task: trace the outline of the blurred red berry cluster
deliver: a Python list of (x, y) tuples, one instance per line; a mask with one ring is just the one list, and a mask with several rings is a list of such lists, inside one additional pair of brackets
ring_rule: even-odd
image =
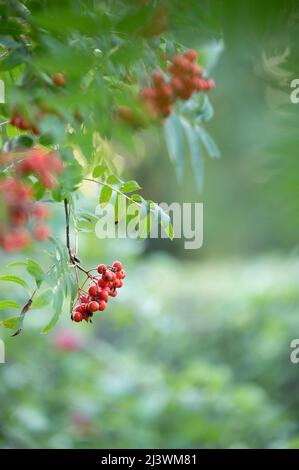
[(21, 175), (29, 175), (31, 174), (37, 177), (41, 184), (47, 188), (50, 189), (54, 188), (57, 184), (57, 175), (61, 174), (64, 168), (62, 163), (56, 152), (45, 149), (38, 147), (31, 150), (26, 154), (24, 158), (20, 159), (16, 164), (16, 171)]
[(29, 130), (35, 135), (39, 135), (40, 132), (38, 127), (31, 119), (27, 118), (25, 118), (22, 114), (17, 111), (14, 111), (10, 119), (10, 124), (21, 130)]
[(45, 222), (50, 216), (50, 209), (43, 203), (35, 201), (33, 195), (33, 183), (29, 178), (25, 178), (26, 175), (33, 175), (47, 188), (51, 188), (55, 187), (57, 183), (56, 176), (63, 171), (63, 165), (57, 154), (41, 148), (33, 148), (33, 149), (15, 154), (4, 154), (0, 155), (0, 165), (9, 165), (11, 171), (0, 180), (0, 215), (1, 219), (0, 232), (0, 247), (9, 252), (16, 251), (25, 247), (31, 242), (32, 236), (40, 241), (45, 240), (50, 236), (50, 231)]
[(105, 310), (109, 297), (114, 297), (118, 294), (116, 289), (123, 287), (123, 279), (125, 278), (126, 274), (122, 267), (121, 262), (115, 261), (112, 266), (107, 266), (104, 264), (100, 264), (97, 269), (99, 275), (92, 276), (92, 281), (88, 289), (88, 292), (84, 292), (80, 287), (79, 291), (78, 304), (75, 308), (72, 314), (72, 320), (76, 322), (80, 322), (83, 320), (90, 321), (95, 312)]
[(30, 243), (31, 237), (28, 227), (28, 223), (32, 222), (32, 235), (39, 240), (43, 240), (49, 237), (49, 229), (42, 223), (50, 216), (50, 212), (48, 208), (45, 204), (34, 202), (32, 198), (32, 192), (31, 187), (26, 183), (9, 177), (0, 181), (0, 193), (1, 209), (3, 209), (3, 216), (5, 223), (1, 224), (0, 233), (0, 245), (5, 251), (12, 252), (21, 249)]
[(171, 114), (175, 100), (179, 98), (184, 100), (188, 100), (194, 92), (200, 91), (205, 92), (210, 90), (215, 87), (215, 82), (211, 79), (207, 79), (203, 77), (203, 69), (196, 63), (197, 53), (194, 49), (190, 49), (183, 54), (175, 56), (168, 68), (171, 78), (168, 82), (160, 70), (153, 71), (152, 78), (152, 86), (144, 88), (142, 92), (142, 96), (149, 108), (156, 114), (166, 117)]

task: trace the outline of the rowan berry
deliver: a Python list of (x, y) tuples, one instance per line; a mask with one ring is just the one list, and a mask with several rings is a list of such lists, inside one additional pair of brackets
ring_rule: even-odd
[(88, 290), (88, 292), (91, 297), (95, 297), (98, 293), (98, 289), (97, 286), (93, 285), (91, 285)]
[(157, 87), (161, 86), (164, 82), (164, 77), (161, 71), (159, 70), (155, 70), (152, 74), (152, 79), (155, 86)]
[(105, 290), (101, 290), (98, 295), (99, 299), (104, 301), (107, 302), (109, 297), (107, 290), (103, 289)]
[(89, 303), (88, 306), (88, 310), (93, 313), (94, 312), (99, 310), (99, 303), (95, 301), (93, 301)]
[(85, 308), (81, 305), (79, 305), (75, 307), (75, 311), (78, 312), (82, 313), (82, 315), (85, 311)]
[(198, 55), (197, 51), (193, 49), (191, 49), (187, 51), (186, 50), (185, 54), (184, 54), (187, 59), (193, 62), (194, 61), (195, 61)]
[(102, 288), (105, 288), (109, 286), (109, 282), (106, 281), (102, 278), (101, 277), (98, 281), (98, 286)]
[(119, 261), (114, 261), (112, 266), (117, 270), (115, 271), (121, 271), (122, 269), (122, 263)]
[(120, 280), (121, 279), (124, 279), (126, 276), (126, 271), (122, 269), (120, 272), (121, 276)]
[(106, 271), (108, 272), (105, 272), (102, 276), (103, 281), (108, 282), (112, 281), (113, 279), (113, 273), (110, 271)]
[(38, 226), (34, 229), (33, 234), (35, 237), (36, 238), (41, 241), (47, 240), (50, 236), (50, 230), (47, 226), (43, 225), (39, 225), (41, 226)]
[(104, 264), (100, 264), (97, 268), (98, 273), (100, 274), (104, 273), (107, 269), (107, 266)]
[(55, 73), (52, 77), (52, 79), (55, 85), (60, 87), (64, 85), (65, 85), (65, 76), (61, 73)]
[(77, 322), (81, 322), (83, 318), (83, 316), (81, 312), (76, 311), (73, 316), (73, 318), (72, 316), (73, 321)]
[(97, 310), (101, 311), (104, 311), (106, 308), (106, 302), (104, 300), (100, 300), (99, 304), (97, 305), (99, 305), (99, 309)]

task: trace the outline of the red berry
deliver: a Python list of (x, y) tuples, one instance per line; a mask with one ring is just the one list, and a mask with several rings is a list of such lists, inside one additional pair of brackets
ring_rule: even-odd
[(109, 271), (105, 272), (102, 276), (102, 279), (106, 282), (108, 282), (112, 281), (114, 277), (113, 274), (115, 274)]
[(83, 317), (82, 313), (78, 312), (79, 311), (76, 311), (73, 316), (73, 321), (77, 322), (81, 322), (83, 318)]
[(122, 269), (121, 272), (120, 271), (122, 277), (119, 279), (124, 279), (126, 276), (126, 271)]
[(99, 299), (104, 301), (107, 302), (108, 300), (109, 295), (108, 294), (107, 290), (101, 290), (98, 295)]
[(200, 66), (196, 64), (192, 64), (192, 69), (191, 67), (192, 74), (199, 76), (201, 76), (203, 72), (203, 70)]
[(118, 286), (116, 287), (120, 288), (123, 287), (123, 280), (119, 279), (118, 282)]
[(99, 305), (99, 309), (97, 310), (101, 311), (105, 310), (106, 306), (106, 302), (103, 300), (101, 300), (98, 305)]
[(100, 264), (97, 268), (98, 273), (100, 274), (104, 273), (107, 269), (107, 266), (104, 264)]
[(39, 219), (48, 219), (50, 215), (50, 210), (46, 205), (42, 204), (36, 204), (34, 207), (32, 212), (35, 217)]
[(101, 277), (98, 281), (98, 286), (102, 288), (104, 288), (108, 287), (109, 284), (110, 283), (106, 281), (102, 278)]
[(43, 241), (48, 239), (50, 235), (50, 230), (47, 226), (43, 225), (39, 225), (41, 226), (36, 227), (34, 231), (33, 230), (33, 235), (39, 240)]
[(75, 307), (75, 311), (78, 312), (82, 313), (82, 315), (85, 311), (84, 307), (81, 306), (83, 305), (79, 305)]
[(109, 292), (109, 296), (114, 297), (116, 297), (117, 293), (118, 292), (114, 289)]
[(142, 95), (144, 99), (149, 100), (154, 100), (156, 97), (156, 90), (154, 88), (150, 87), (145, 87), (142, 91)]
[(168, 103), (172, 102), (172, 94), (173, 96), (172, 87), (168, 84), (166, 85), (164, 85), (159, 89), (158, 100), (159, 101), (163, 103)]
[(99, 303), (95, 301), (93, 301), (89, 303), (88, 306), (88, 310), (93, 313), (94, 312), (99, 310)]
[(182, 91), (184, 85), (180, 78), (176, 77), (174, 77), (171, 81), (171, 85), (172, 87), (174, 92), (178, 94)]
[(122, 269), (122, 263), (119, 261), (115, 261), (112, 266), (117, 270), (115, 271), (121, 271)]
[(85, 295), (81, 295), (79, 299), (81, 303), (88, 303), (90, 299), (89, 300), (89, 296)]
[(153, 82), (155, 85), (157, 87), (161, 86), (164, 82), (164, 77), (161, 71), (159, 70), (155, 70), (152, 74), (152, 78)]
[(63, 74), (61, 73), (55, 73), (52, 77), (52, 79), (55, 85), (58, 86), (63, 86), (65, 83), (65, 78)]
[(93, 297), (94, 297), (98, 294), (98, 290), (97, 286), (93, 285), (91, 286), (90, 286), (88, 291), (90, 296)]
[(208, 79), (206, 83), (206, 90), (208, 91), (214, 88), (215, 88), (216, 84), (215, 86), (215, 81), (212, 79)]
[(196, 60), (197, 56), (198, 55), (196, 50), (192, 49), (189, 50), (184, 53), (186, 54), (184, 54), (187, 59), (193, 62), (194, 61)]

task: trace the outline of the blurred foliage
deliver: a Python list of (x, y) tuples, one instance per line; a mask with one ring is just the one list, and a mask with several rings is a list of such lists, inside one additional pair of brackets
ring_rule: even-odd
[(157, 447), (297, 447), (299, 437), (297, 380), (299, 367), (290, 362), (290, 342), (297, 328), (299, 261), (268, 258), (254, 259), (246, 264), (235, 261), (221, 264), (206, 263), (199, 268), (177, 262), (160, 254), (137, 266), (133, 263), (128, 269), (128, 282), (117, 303), (94, 324), (94, 328), (65, 324), (46, 337), (36, 334), (41, 322), (40, 313), (31, 311), (30, 327), (16, 340), (7, 338), (7, 363), (1, 366), (1, 419), (0, 447), (92, 448)]

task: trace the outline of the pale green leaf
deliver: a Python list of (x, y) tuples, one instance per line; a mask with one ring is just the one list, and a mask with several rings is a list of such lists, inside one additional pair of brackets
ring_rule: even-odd
[(20, 285), (25, 288), (28, 288), (28, 286), (26, 282), (22, 279), (16, 276), (12, 275), (5, 275), (7, 276), (2, 276), (0, 277), (0, 281), (8, 282), (12, 282)]

